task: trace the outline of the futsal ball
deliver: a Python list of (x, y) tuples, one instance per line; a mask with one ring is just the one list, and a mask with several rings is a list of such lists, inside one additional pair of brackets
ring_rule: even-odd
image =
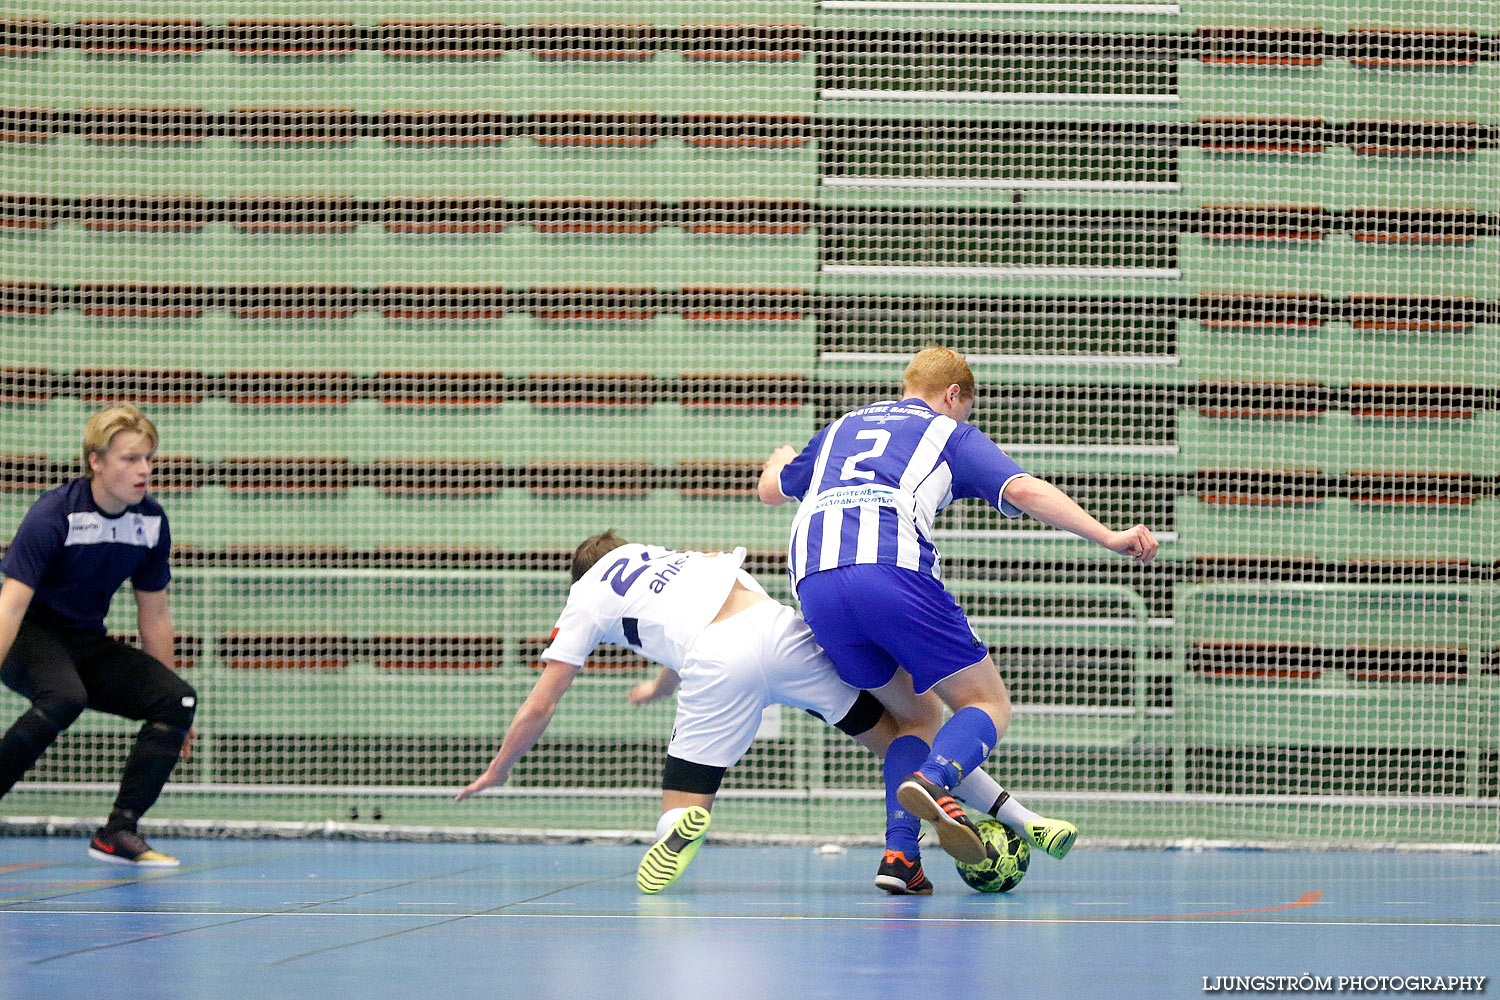
[(993, 856), (978, 864), (955, 863), (956, 869), (964, 882), (977, 891), (987, 893), (999, 893), (1011, 891), (1021, 882), (1029, 866), (1030, 848), (1022, 838), (1000, 822), (986, 819), (978, 822), (976, 826), (982, 839), (995, 850)]

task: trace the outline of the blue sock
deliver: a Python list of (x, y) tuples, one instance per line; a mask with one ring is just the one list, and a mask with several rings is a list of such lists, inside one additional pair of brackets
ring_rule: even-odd
[(948, 789), (955, 787), (963, 778), (982, 765), (993, 749), (998, 737), (996, 728), (988, 713), (976, 707), (966, 707), (955, 713), (939, 730), (933, 742), (931, 756), (917, 769), (927, 779)]
[(886, 752), (882, 766), (885, 789), (887, 820), (885, 843), (887, 849), (901, 851), (910, 861), (917, 859), (920, 819), (904, 810), (896, 799), (896, 790), (928, 757), (930, 750), (926, 742), (914, 735), (904, 735), (893, 741)]

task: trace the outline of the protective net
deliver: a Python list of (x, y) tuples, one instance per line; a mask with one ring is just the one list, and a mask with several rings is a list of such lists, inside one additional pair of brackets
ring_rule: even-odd
[[(1486, 0), (1147, 3), (814, 1), (291, 2), (11, 4), (0, 38), (0, 542), (44, 491), (77, 475), (83, 422), (108, 401), (138, 403), (162, 431), (155, 487), (175, 537), (171, 595), (181, 668), (200, 693), (199, 742), (150, 817), (259, 823), (366, 820), (413, 828), (644, 830), (653, 826), (672, 705), (628, 706), (624, 693), (651, 669), (628, 653), (601, 647), (537, 747), (499, 793), (455, 805), (450, 795), (484, 768), (527, 690), (566, 592), (568, 553), (598, 530), (679, 548), (749, 547), (751, 571), (789, 601), (782, 557), (792, 510), (754, 502), (760, 460), (860, 403), (893, 396), (909, 354), (934, 342), (964, 350), (981, 384), (973, 420), (1027, 469), (1059, 485), (1114, 528), (1144, 522), (1163, 540), (1159, 561), (1144, 569), (1062, 533), (961, 500), (938, 520), (946, 577), (1006, 676), (1017, 712), (988, 767), (1036, 809), (1076, 820), (1086, 839), (1366, 844), (1500, 841), (1500, 634), (1496, 614), (1500, 456), (1496, 121), (1500, 8)], [(715, 827), (731, 833), (873, 839), (884, 829), (877, 764), (841, 735), (792, 709), (776, 709), (727, 783)], [(89, 711), (0, 804), (0, 820), (103, 815), (136, 725)], [(119, 634), (136, 630), (128, 585), (110, 615)], [(26, 707), (0, 691), (0, 725)]]

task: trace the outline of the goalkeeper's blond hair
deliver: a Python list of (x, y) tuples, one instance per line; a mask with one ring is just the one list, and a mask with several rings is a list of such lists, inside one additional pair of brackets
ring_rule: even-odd
[(102, 458), (107, 453), (114, 438), (119, 432), (130, 431), (140, 433), (147, 441), (152, 452), (158, 447), (159, 439), (158, 432), (153, 422), (136, 407), (129, 404), (119, 404), (98, 411), (91, 416), (85, 427), (82, 445), (82, 462), (85, 475), (92, 481), (94, 474), (89, 461), (89, 454), (98, 454)]

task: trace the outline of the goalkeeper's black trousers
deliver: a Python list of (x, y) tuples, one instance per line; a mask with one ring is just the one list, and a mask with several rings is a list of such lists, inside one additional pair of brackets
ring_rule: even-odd
[(113, 815), (125, 815), (132, 821), (154, 804), (178, 760), (183, 740), (192, 724), (197, 704), (197, 693), (176, 672), (144, 652), (102, 634), (64, 629), (26, 617), (0, 670), (0, 681), (32, 703), (0, 739), (0, 797), (30, 769), (59, 735), (87, 708), (143, 722), (126, 762)]

